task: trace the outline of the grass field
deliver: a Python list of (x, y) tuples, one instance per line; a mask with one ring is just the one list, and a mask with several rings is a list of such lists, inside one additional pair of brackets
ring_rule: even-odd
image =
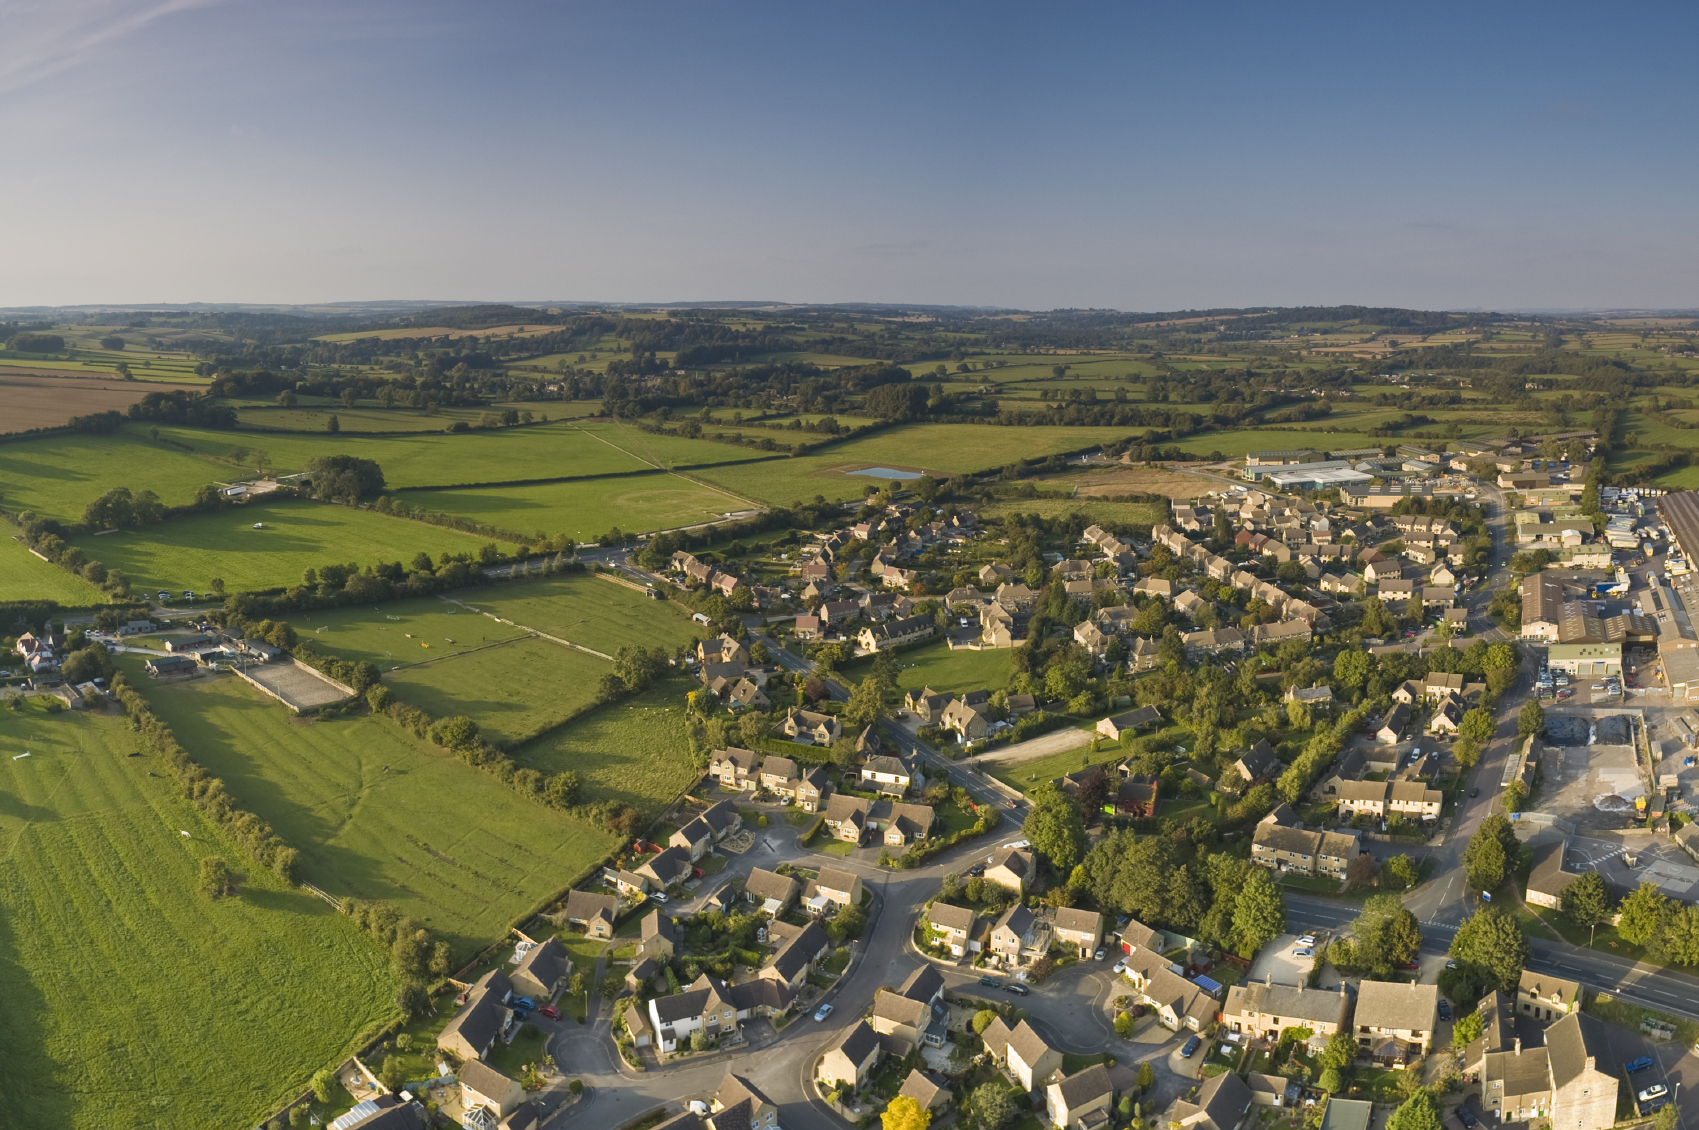
[[(654, 601), (632, 589), (585, 574), (535, 579), (490, 587), (479, 594), (461, 596), (468, 606), (610, 655), (628, 643), (672, 648), (700, 638), (707, 630), (691, 619), (687, 607), (671, 601)], [(502, 627), (486, 619), (492, 628)]]
[(951, 650), (942, 642), (919, 649), (898, 652), (896, 656), (900, 667), (899, 684), (904, 692), (928, 686), (937, 691), (960, 693), (981, 689), (994, 691), (1005, 686), (1012, 674), (1011, 650)]
[(8, 536), (0, 536), (0, 600), (53, 600), (68, 607), (101, 605), (107, 602), (104, 594), (92, 585), (32, 555), (22, 543)]
[(624, 532), (646, 532), (716, 520), (726, 513), (750, 508), (744, 500), (675, 475), (658, 472), (646, 475), (574, 482), (511, 486), (474, 487), (455, 490), (408, 491), (397, 497), (411, 505), (466, 517), (521, 534), (565, 535), (581, 542), (594, 541), (616, 526)]
[[(296, 408), (279, 408), (269, 401), (227, 400), (237, 408), (242, 427), (325, 433), (329, 415), (337, 415), (341, 431), (413, 432), (430, 433), (443, 432), (453, 421), (462, 420), (474, 425), (486, 411), (498, 414), (509, 407), (532, 412), (538, 419), (546, 415), (551, 421), (571, 419), (597, 414), (600, 410), (600, 401), (496, 403), (488, 407), (439, 407), (433, 414), (422, 408), (404, 407), (383, 408), (377, 400), (360, 400), (352, 410), (338, 400), (326, 397), (301, 398)], [(263, 447), (263, 437), (254, 442)]]
[(466, 653), (496, 642), (522, 638), (523, 632), (434, 597), (389, 602), (378, 607), (352, 606), (304, 613), (291, 622), (301, 637), (310, 638), (321, 652), (332, 653), (354, 662), (369, 660), (385, 671), (418, 662)]
[[(64, 713), (50, 717), (32, 708), (21, 714), (0, 710), (0, 835), (6, 843), (0, 878), (0, 985), (7, 1000), (7, 1021), (0, 1029), (8, 1085), (0, 1089), (0, 1123), (19, 1130), (141, 1128), (187, 1124), (210, 1126), (251, 1126), (303, 1086), (310, 1071), (353, 1052), (357, 1033), (388, 1018), (394, 986), (386, 954), (322, 901), (304, 891), (287, 889), (255, 868), (184, 800), (152, 756), (125, 756), (140, 747), (120, 717)], [(242, 896), (214, 901), (198, 893), (198, 860), (215, 853), (251, 875)]]
[(151, 489), (169, 506), (192, 502), (196, 489), (209, 482), (230, 480), (235, 469), (151, 441), (145, 432), (127, 428), (114, 436), (61, 436), (0, 444), (0, 501), (12, 512), (28, 510), (43, 516), (69, 521), (79, 521), (87, 504), (108, 490), (121, 484), (134, 490)]
[[(205, 590), (213, 577), (221, 577), (230, 592), (300, 583), (305, 569), (335, 563), (375, 564), (379, 561), (410, 560), (421, 550), (435, 558), (443, 553), (474, 552), (489, 540), (439, 527), (362, 510), (302, 500), (285, 500), (274, 503), (185, 516), (156, 525), (103, 536), (90, 535), (75, 541), (89, 557), (123, 570), (140, 591), (158, 588)], [(265, 529), (252, 529), (254, 522), (263, 522)]]
[(399, 697), (438, 718), (465, 714), (492, 740), (510, 741), (530, 735), (546, 724), (555, 723), (593, 702), (599, 679), (613, 668), (606, 660), (530, 636), (463, 655), (428, 661), (386, 675), (384, 681)]
[(141, 688), (180, 740), (209, 771), (221, 777), (240, 803), (271, 823), (282, 837), (301, 851), (303, 877), (334, 895), (385, 901), (428, 925), (463, 957), (504, 932), (510, 922), (562, 886), (611, 847), (614, 838), (582, 821), (523, 798), (493, 778), (415, 739), (387, 720), (369, 716), (301, 722), (233, 676)]
[(1250, 451), (1312, 449), (1323, 451), (1352, 449), (1383, 445), (1386, 440), (1354, 432), (1312, 432), (1248, 430), (1205, 432), (1186, 437), (1172, 445), (1193, 453), (1206, 454), (1219, 450), (1226, 458), (1242, 457)]
[(692, 765), (684, 723), (684, 695), (697, 684), (682, 677), (663, 680), (646, 692), (603, 707), (516, 750), (512, 755), (516, 762), (536, 768), (546, 775), (569, 769), (581, 774), (586, 802), (612, 798), (652, 815), (696, 779), (698, 772)]
[[(727, 443), (646, 433), (610, 420), (589, 422), (576, 425), (585, 435), (628, 452), (650, 464), (668, 467), (689, 466), (773, 457), (771, 453)], [(709, 431), (724, 431), (729, 435), (740, 430), (736, 425), (722, 424), (709, 427)], [(742, 429), (745, 435), (763, 436), (767, 433), (761, 429)]]
[[(1080, 512), (1098, 523), (1108, 522), (1142, 524), (1154, 524), (1166, 520), (1169, 509), (1160, 503), (1135, 503), (1111, 502), (1089, 497), (1076, 497), (1065, 499), (1040, 498), (1001, 500), (975, 507), (976, 514), (987, 518), (1017, 513), (1034, 514), (1047, 519)], [(1207, 484), (1199, 480), (1200, 487), (1207, 489)]]

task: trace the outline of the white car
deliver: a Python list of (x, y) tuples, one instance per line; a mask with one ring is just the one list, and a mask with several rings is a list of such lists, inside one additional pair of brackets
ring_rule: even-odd
[[(1126, 959), (1122, 959), (1117, 962), (1113, 968), (1113, 973), (1118, 975), (1124, 973), (1127, 967)], [(1696, 1046), (1696, 1050), (1699, 1050), (1699, 1046)]]
[(1663, 1084), (1655, 1084), (1637, 1093), (1638, 1102), (1645, 1103), (1668, 1094), (1668, 1088)]
[(690, 1113), (703, 1117), (707, 1116), (710, 1112), (710, 1107), (704, 1100), (691, 1100), (688, 1105)]
[(1313, 947), (1316, 943), (1316, 938), (1312, 935), (1307, 934), (1296, 939), (1295, 945), (1301, 947)]
[(1314, 958), (1314, 952), (1311, 947), (1300, 947), (1293, 950), (1292, 956), (1296, 958)]

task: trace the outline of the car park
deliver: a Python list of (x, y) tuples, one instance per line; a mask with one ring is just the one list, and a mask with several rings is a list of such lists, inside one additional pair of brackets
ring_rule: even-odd
[(813, 1015), (814, 1020), (818, 1022), (826, 1020), (834, 1009), (834, 1005), (830, 1003), (824, 1003), (817, 1009)]
[(1192, 1035), (1181, 1049), (1180, 1053), (1183, 1058), (1190, 1058), (1194, 1055), (1201, 1043), (1200, 1037), (1196, 1035)]

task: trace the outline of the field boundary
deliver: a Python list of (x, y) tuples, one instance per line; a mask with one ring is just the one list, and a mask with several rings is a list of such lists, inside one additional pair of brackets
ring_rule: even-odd
[(475, 610), (460, 600), (442, 594), (438, 599), (458, 605), (468, 611), (474, 611), (499, 623), (514, 627), (561, 646), (580, 651), (605, 660), (612, 662), (614, 657), (579, 644), (548, 634), (537, 629), (498, 617), (492, 613)]

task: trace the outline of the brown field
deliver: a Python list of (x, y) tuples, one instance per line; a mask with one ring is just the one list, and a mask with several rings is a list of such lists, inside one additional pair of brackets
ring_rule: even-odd
[(407, 327), (323, 335), (313, 340), (340, 342), (369, 339), (392, 340), (407, 338), (447, 338), (497, 336), (536, 336), (559, 330), (557, 325), (513, 324), (501, 326), (458, 329), (447, 327)]
[(1137, 493), (1160, 494), (1173, 498), (1190, 499), (1203, 495), (1213, 488), (1211, 483), (1203, 479), (1171, 473), (1157, 468), (1140, 466), (1087, 472), (1083, 475), (1071, 475), (1045, 481), (1054, 485), (1075, 484), (1077, 497), (1108, 497)]
[(0, 431), (9, 432), (62, 425), (72, 416), (112, 410), (123, 411), (148, 393), (181, 389), (199, 392), (202, 386), (141, 381), (126, 381), (91, 376), (78, 377), (13, 370), (0, 370), (0, 402), (5, 408), (0, 414)]

